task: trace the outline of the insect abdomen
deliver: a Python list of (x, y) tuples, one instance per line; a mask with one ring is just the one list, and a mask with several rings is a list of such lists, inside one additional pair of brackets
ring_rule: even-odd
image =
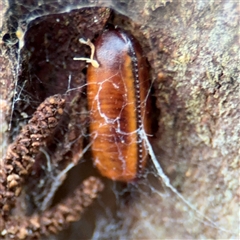
[(95, 164), (101, 173), (103, 175), (114, 180), (123, 181), (130, 181), (136, 178), (139, 172), (144, 168), (147, 158), (147, 153), (144, 142), (139, 133), (142, 129), (148, 133), (149, 129), (147, 106), (147, 95), (149, 88), (148, 69), (140, 47), (134, 40), (121, 30), (110, 30), (105, 32), (96, 40), (95, 45), (96, 50), (95, 57), (99, 64), (99, 68), (95, 68), (90, 65), (88, 69), (88, 83), (87, 87), (88, 103), (91, 121), (90, 126), (90, 131), (92, 142), (92, 152)]

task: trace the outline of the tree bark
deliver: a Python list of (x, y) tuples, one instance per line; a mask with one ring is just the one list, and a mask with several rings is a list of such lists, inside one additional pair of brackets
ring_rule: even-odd
[[(238, 0), (206, 1), (137, 1), (122, 1), (99, 1), (96, 6), (107, 6), (129, 18), (131, 23), (125, 27), (142, 43), (150, 65), (153, 84), (154, 105), (153, 122), (158, 128), (150, 139), (156, 155), (165, 172), (169, 177), (173, 186), (206, 217), (210, 218), (211, 222), (192, 210), (163, 184), (149, 161), (149, 167), (146, 171), (146, 178), (139, 183), (137, 196), (131, 193), (131, 203), (118, 205), (118, 196), (115, 203), (118, 207), (114, 210), (116, 215), (120, 216), (120, 221), (113, 220), (108, 216), (100, 217), (92, 226), (94, 237), (104, 239), (111, 237), (115, 239), (200, 239), (204, 238), (223, 239), (238, 239), (239, 229), (239, 146), (240, 124), (239, 95), (240, 69), (239, 52), (240, 48), (239, 33), (239, 24), (240, 6)], [(2, 103), (9, 107), (13, 91), (13, 84), (14, 78), (6, 67), (6, 63), (2, 59), (8, 56), (11, 63), (14, 59), (5, 54), (2, 47), (1, 54), (1, 70), (7, 74), (0, 79), (2, 85), (1, 90), (1, 106), (0, 111), (5, 112)], [(81, 221), (73, 224), (69, 230), (60, 235), (58, 239), (67, 239), (84, 238), (78, 231), (85, 224)], [(1, 145), (5, 146), (8, 141), (6, 128), (2, 128)], [(1, 126), (8, 125), (10, 110), (7, 116), (1, 115)], [(118, 23), (117, 13), (114, 22)], [(102, 203), (107, 209), (107, 203)], [(0, 15), (3, 16), (3, 7)], [(98, 208), (92, 210), (98, 212)]]

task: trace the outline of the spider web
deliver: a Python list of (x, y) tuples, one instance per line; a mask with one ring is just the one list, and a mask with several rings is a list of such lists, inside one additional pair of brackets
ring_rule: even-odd
[[(170, 231), (172, 226), (176, 225), (183, 229), (176, 234), (172, 233), (168, 236), (177, 237), (181, 234), (192, 238), (197, 228), (203, 228), (204, 225), (219, 229), (219, 231), (227, 231), (210, 218), (196, 206), (191, 202), (191, 196), (184, 197), (177, 188), (179, 187), (177, 178), (175, 178), (175, 184), (170, 182), (170, 178), (166, 175), (159, 162), (161, 157), (158, 143), (150, 143), (151, 139), (143, 129), (139, 127), (138, 131), (142, 139), (148, 150), (149, 156), (148, 165), (138, 182), (124, 184), (104, 179), (106, 190), (103, 195), (79, 223), (74, 223), (69, 230), (55, 239), (64, 239), (68, 234), (68, 239), (73, 239), (77, 236), (82, 238), (92, 236), (92, 239), (103, 239), (116, 238), (127, 239), (131, 236), (150, 239), (160, 237), (163, 231), (161, 226)], [(16, 76), (21, 75), (20, 81), (18, 77), (15, 84), (16, 94), (14, 98), (12, 110), (12, 125), (10, 126), (12, 133), (12, 139), (18, 133), (21, 126), (25, 124), (36, 107), (46, 96), (56, 93), (60, 93), (73, 96), (73, 92), (85, 95), (87, 83), (84, 82), (85, 76), (85, 63), (78, 62), (72, 63), (72, 67), (66, 74), (61, 77), (58, 75), (52, 76), (48, 82), (44, 81), (41, 70), (36, 75), (33, 54), (31, 41), (36, 42), (38, 37), (34, 28), (37, 26), (41, 29), (45, 27), (44, 23), (47, 19), (48, 15), (56, 14), (55, 18), (56, 22), (62, 22), (67, 20), (61, 14), (67, 16), (71, 10), (93, 5), (84, 1), (82, 4), (74, 1), (67, 3), (64, 1), (55, 1), (39, 7), (33, 2), (33, 6), (29, 6), (19, 3), (18, 7), (23, 7), (25, 12), (24, 17), (19, 17), (19, 9), (12, 9), (9, 16), (18, 16), (15, 21), (10, 21), (8, 24), (12, 26), (12, 32), (15, 32), (19, 42), (19, 49), (17, 55), (17, 59)], [(49, 42), (49, 49), (43, 49), (39, 56), (44, 56), (40, 66), (44, 66), (45, 62), (50, 63), (52, 67), (48, 68), (50, 76), (53, 65), (57, 64), (57, 70), (65, 67), (64, 64), (68, 59), (72, 59), (77, 56), (89, 55), (89, 50), (86, 46), (77, 51), (75, 47), (77, 46), (77, 34), (73, 37), (70, 36), (67, 44), (60, 55), (64, 57), (56, 62), (52, 53), (52, 49), (51, 40), (46, 37), (44, 41)], [(85, 154), (78, 168), (84, 168), (84, 164), (89, 173), (98, 174), (89, 164), (92, 155)], [(114, 5), (114, 9), (129, 16), (130, 12), (126, 12), (124, 5), (116, 3), (109, 2), (103, 4), (110, 6)], [(83, 230), (88, 229), (85, 234), (78, 235), (79, 224)], [(71, 55), (65, 55), (64, 50), (67, 48), (73, 50)], [(89, 141), (89, 135), (80, 128), (83, 136)], [(103, 116), (107, 122), (118, 121), (118, 119), (113, 119)], [(59, 77), (59, 85), (55, 86), (53, 78)], [(84, 153), (91, 147), (91, 142), (85, 145)], [(73, 170), (72, 175), (69, 179), (74, 179), (78, 173)], [(9, 39), (9, 44), (15, 44), (17, 39)], [(60, 141), (61, 137), (56, 136), (56, 142)], [(72, 189), (71, 182), (67, 188)], [(165, 201), (169, 202), (167, 206), (163, 203)], [(76, 45), (70, 45), (73, 40)], [(72, 31), (79, 31), (78, 27)], [(85, 121), (86, 127), (89, 122)], [(149, 89), (149, 96), (152, 94)], [(77, 79), (81, 79), (80, 84)], [(79, 111), (79, 116), (83, 113)], [(84, 114), (88, 114), (86, 109)], [(126, 24), (126, 28), (130, 27)], [(47, 93), (43, 91), (47, 89)], [(37, 92), (41, 90), (41, 94)], [(80, 70), (78, 70), (80, 64)]]

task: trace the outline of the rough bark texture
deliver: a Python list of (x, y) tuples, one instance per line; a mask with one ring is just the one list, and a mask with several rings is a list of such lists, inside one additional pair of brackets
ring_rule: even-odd
[[(146, 176), (138, 185), (129, 187), (131, 200), (123, 203), (119, 196), (123, 191), (118, 191), (115, 184), (107, 182), (107, 188), (112, 188), (114, 193), (106, 192), (98, 206), (92, 206), (92, 212), (86, 213), (84, 220), (73, 224), (69, 230), (60, 235), (58, 239), (77, 239), (89, 238), (93, 234), (93, 238), (110, 239), (210, 239), (237, 239), (239, 235), (239, 144), (240, 127), (239, 92), (240, 75), (239, 52), (240, 48), (239, 33), (239, 24), (240, 6), (237, 0), (227, 1), (173, 1), (165, 4), (166, 1), (123, 1), (99, 1), (96, 6), (107, 6), (116, 11), (113, 23), (121, 25), (138, 39), (145, 49), (151, 68), (156, 108), (160, 110), (160, 114), (156, 115), (154, 120), (158, 125), (158, 130), (151, 140), (155, 153), (165, 172), (170, 178), (173, 185), (201, 212), (212, 220), (217, 225), (214, 225), (190, 209), (173, 193), (164, 186), (153, 173), (150, 160)], [(1, 95), (0, 108), (1, 143), (3, 150), (8, 142), (8, 136), (6, 128), (10, 113), (4, 109), (10, 106), (11, 97), (13, 93), (13, 83), (17, 76), (12, 74), (10, 66), (16, 65), (10, 52), (6, 53), (2, 47), (0, 57), (1, 69), (0, 90)], [(63, 8), (50, 5), (45, 10), (45, 14), (63, 12)], [(129, 23), (121, 23), (123, 18), (119, 13), (129, 17)], [(8, 31), (6, 25), (1, 37)], [(5, 9), (0, 7), (2, 17)], [(114, 213), (109, 214), (110, 205)], [(80, 7), (75, 3), (70, 6)], [(115, 199), (113, 204), (109, 199)], [(100, 216), (93, 217), (94, 213)]]

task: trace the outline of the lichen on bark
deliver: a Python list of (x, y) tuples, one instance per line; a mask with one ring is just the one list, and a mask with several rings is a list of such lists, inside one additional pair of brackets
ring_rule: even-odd
[[(94, 223), (95, 229), (94, 236), (101, 234), (103, 239), (111, 236), (115, 238), (125, 237), (132, 238), (165, 238), (193, 238), (197, 239), (204, 238), (237, 238), (239, 222), (238, 214), (239, 190), (239, 137), (240, 133), (239, 88), (240, 79), (239, 58), (239, 16), (240, 6), (238, 1), (154, 1), (98, 1), (94, 5), (111, 7), (116, 13), (120, 13), (130, 18), (130, 23), (125, 26), (142, 44), (149, 61), (151, 69), (156, 106), (161, 112), (155, 120), (159, 127), (152, 142), (156, 155), (173, 184), (183, 195), (202, 212), (216, 223), (218, 227), (213, 226), (193, 212), (172, 193), (154, 186), (162, 184), (156, 179), (150, 185), (151, 177), (146, 178), (146, 183), (139, 186), (139, 195), (128, 205), (121, 204), (116, 211), (121, 215), (121, 225), (104, 216)], [(78, 236), (78, 225), (74, 225), (60, 237)], [(1, 98), (9, 103), (13, 92), (13, 88), (4, 88), (8, 93)], [(12, 86), (14, 82), (14, 77), (10, 76), (9, 68), (5, 68), (5, 73), (9, 75), (4, 81)], [(7, 144), (6, 130), (2, 136), (2, 146)], [(7, 117), (2, 115), (1, 124), (6, 124)], [(56, 8), (49, 6), (48, 10), (56, 13)], [(152, 193), (150, 198), (146, 193), (146, 187)], [(105, 226), (112, 226), (112, 231)], [(150, 176), (153, 171), (149, 169)]]

